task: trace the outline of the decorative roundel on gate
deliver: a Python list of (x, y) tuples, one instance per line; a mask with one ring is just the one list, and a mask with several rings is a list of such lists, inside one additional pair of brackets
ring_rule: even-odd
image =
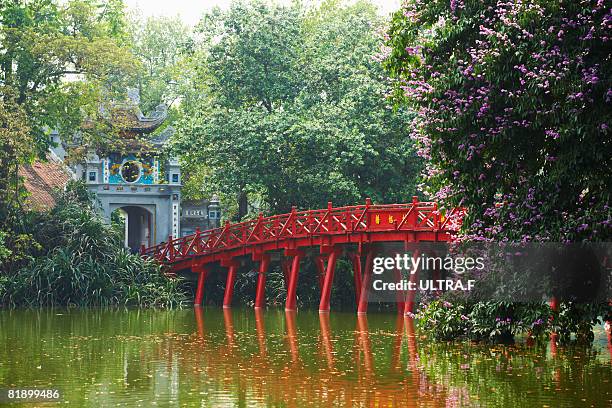
[(122, 179), (127, 183), (137, 183), (141, 176), (142, 164), (134, 160), (130, 160), (123, 163), (121, 167), (120, 172)]

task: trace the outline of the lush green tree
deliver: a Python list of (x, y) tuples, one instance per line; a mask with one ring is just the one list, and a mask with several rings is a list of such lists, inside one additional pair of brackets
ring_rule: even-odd
[(470, 236), (480, 239), (545, 240), (608, 240), (612, 236), (610, 200), (612, 174), (610, 125), (612, 96), (611, 83), (610, 29), (611, 25), (609, 5), (602, 1), (565, 2), (551, 1), (506, 2), (461, 0), (415, 1), (408, 1), (394, 16), (381, 57), (393, 78), (399, 105), (412, 108), (418, 115), (412, 128), (412, 138), (419, 142), (421, 155), (427, 159), (427, 190), (449, 207), (460, 205), (467, 207), (469, 216), (464, 225)]
[(79, 131), (84, 141), (100, 139), (96, 126), (82, 126), (86, 118), (95, 120), (100, 114), (100, 105), (114, 97), (115, 92), (124, 92), (123, 80), (133, 73), (136, 62), (124, 46), (123, 3), (117, 0), (99, 2), (91, 0), (72, 0), (65, 2), (46, 0), (12, 0), (0, 2), (0, 230), (4, 237), (2, 246), (13, 260), (26, 256), (22, 249), (36, 246), (23, 232), (26, 218), (21, 207), (21, 184), (17, 173), (19, 165), (34, 159), (37, 155), (43, 158), (49, 144), (48, 131), (57, 128), (62, 134), (71, 135)]
[(235, 199), (239, 219), (249, 211), (248, 197), (257, 208), (275, 213), (288, 211), (292, 205), (303, 207), (322, 207), (330, 200), (339, 205), (360, 203), (368, 196), (378, 201), (390, 202), (404, 200), (414, 192), (414, 181), (418, 166), (411, 142), (403, 136), (408, 117), (404, 110), (393, 113), (383, 98), (387, 88), (380, 66), (372, 58), (377, 48), (377, 30), (382, 26), (374, 6), (364, 1), (347, 7), (338, 2), (326, 2), (318, 8), (305, 9), (296, 4), (287, 7), (256, 2), (236, 2), (226, 11), (216, 10), (202, 20), (200, 28), (203, 39), (191, 59), (195, 75), (192, 88), (199, 91), (198, 97), (185, 98), (183, 106), (185, 116), (174, 144), (191, 172), (204, 175), (193, 179), (199, 187), (202, 183)]
[(14, 90), (16, 103), (25, 108), (31, 129), (44, 148), (46, 137), (41, 137), (45, 129), (54, 128), (73, 131), (80, 126), (85, 115), (91, 115), (98, 111), (101, 85), (107, 85), (106, 92), (115, 90), (109, 86), (117, 84), (118, 92), (123, 92), (122, 84), (112, 81), (133, 71), (134, 61), (127, 49), (120, 46), (121, 38), (115, 38), (119, 23), (116, 14), (117, 6), (115, 1), (101, 3), (92, 1), (74, 0), (59, 5), (54, 1), (44, 0), (28, 1), (17, 1), (2, 2), (0, 6), (0, 85)]
[(74, 0), (59, 4), (55, 1), (45, 0), (25, 1), (16, 0), (0, 3), (0, 85), (3, 91), (0, 97), (6, 103), (15, 103), (25, 114), (26, 122), (33, 141), (43, 155), (48, 145), (47, 131), (58, 128), (64, 134), (72, 134), (80, 128), (86, 136), (95, 137), (95, 132), (81, 127), (85, 118), (95, 118), (99, 113), (99, 105), (115, 91), (122, 92), (123, 87), (119, 80), (132, 72), (135, 61), (125, 47), (121, 47), (121, 2), (114, 0), (102, 3), (89, 0)]
[(15, 102), (14, 96), (4, 90), (4, 97), (0, 99), (0, 265), (4, 266), (9, 264), (20, 263), (27, 252), (23, 246), (28, 246), (29, 236), (18, 230), (14, 230), (13, 226), (19, 223), (19, 200), (23, 192), (20, 187), (20, 181), (18, 177), (18, 167), (33, 157), (34, 153), (33, 142), (24, 109)]
[(138, 85), (140, 92), (141, 102), (140, 107), (145, 112), (150, 112), (158, 105), (163, 103), (170, 106), (179, 98), (182, 83), (185, 51), (189, 49), (192, 42), (190, 30), (178, 17), (173, 18), (163, 17), (150, 17), (145, 20), (135, 19), (131, 22), (132, 42), (131, 47), (134, 54), (141, 62), (141, 69), (138, 74)]

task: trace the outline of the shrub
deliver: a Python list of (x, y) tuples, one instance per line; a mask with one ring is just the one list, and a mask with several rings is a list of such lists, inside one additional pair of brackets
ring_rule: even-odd
[(162, 272), (161, 266), (131, 253), (125, 248), (117, 231), (105, 223), (92, 206), (88, 198), (83, 196), (82, 186), (74, 185), (60, 198), (56, 207), (35, 225), (30, 225), (36, 241), (42, 243), (42, 249), (28, 264), (0, 281), (0, 304), (12, 306), (51, 306), (56, 305), (101, 306), (120, 305), (165, 306), (179, 305), (187, 299), (181, 279), (168, 279)]
[(561, 303), (558, 311), (552, 311), (549, 305), (543, 302), (525, 303), (502, 302), (498, 301), (466, 302), (451, 303), (443, 299), (437, 299), (422, 307), (415, 316), (418, 326), (423, 329), (437, 339), (444, 340), (451, 340), (459, 338), (468, 338), (474, 340), (510, 340), (517, 335), (528, 335), (534, 337), (539, 337), (554, 332), (558, 335), (559, 342), (566, 343), (571, 340), (571, 333), (576, 334), (576, 339), (580, 342), (589, 342), (593, 339), (592, 326), (597, 323), (601, 323), (601, 319), (610, 313), (611, 307), (605, 304), (589, 304)]

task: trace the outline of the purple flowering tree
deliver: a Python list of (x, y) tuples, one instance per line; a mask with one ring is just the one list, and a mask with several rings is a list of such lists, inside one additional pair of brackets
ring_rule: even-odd
[(380, 57), (395, 86), (394, 97), (398, 105), (411, 107), (417, 115), (409, 132), (419, 147), (419, 153), (428, 163), (422, 186), (423, 190), (449, 207), (463, 205), (470, 211), (464, 224), (468, 238), (483, 240), (501, 239), (532, 241), (605, 241), (612, 238), (610, 201), (612, 170), (611, 108), (612, 104), (611, 65), (612, 8), (603, 1), (514, 1), (408, 0), (393, 16)]

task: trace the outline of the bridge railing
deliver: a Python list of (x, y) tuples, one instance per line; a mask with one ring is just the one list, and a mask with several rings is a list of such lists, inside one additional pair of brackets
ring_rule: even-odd
[(286, 239), (366, 232), (399, 231), (422, 231), (426, 230), (451, 232), (456, 230), (464, 213), (463, 209), (453, 209), (446, 217), (442, 217), (435, 202), (419, 202), (413, 199), (413, 203), (374, 205), (368, 200), (365, 205), (334, 207), (329, 202), (328, 209), (297, 211), (294, 207), (290, 213), (265, 217), (261, 215), (256, 219), (234, 224), (227, 222), (224, 226), (206, 231), (198, 231), (194, 234), (178, 238), (170, 238), (167, 242), (142, 250), (143, 256), (153, 257), (164, 263), (171, 263), (201, 254), (209, 254)]

